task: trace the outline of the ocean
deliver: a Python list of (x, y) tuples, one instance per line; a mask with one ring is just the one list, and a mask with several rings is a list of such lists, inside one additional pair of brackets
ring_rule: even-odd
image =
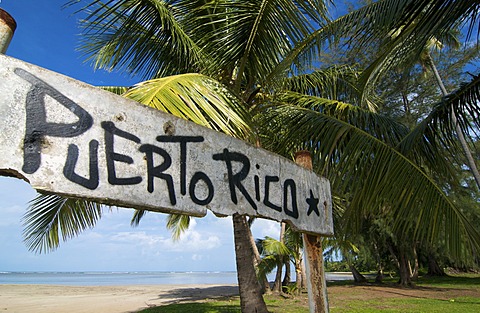
[(0, 284), (40, 284), (57, 285), (80, 286), (99, 286), (122, 285), (153, 285), (176, 284), (237, 284), (237, 278), (236, 272), (0, 272)]
[[(0, 272), (0, 284), (39, 284), (56, 285), (79, 286), (97, 286), (146, 285), (207, 284), (237, 284), (237, 272)], [(349, 280), (354, 278), (350, 273), (326, 273), (327, 280)], [(274, 278), (274, 272), (267, 277), (271, 282)]]

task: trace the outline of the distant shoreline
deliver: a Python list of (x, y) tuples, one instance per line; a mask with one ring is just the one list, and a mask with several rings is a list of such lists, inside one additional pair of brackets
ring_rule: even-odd
[[(147, 271), (143, 272), (139, 271), (126, 272), (117, 271), (109, 272), (105, 271), (51, 272), (46, 271), (30, 272), (14, 272), (0, 271), (0, 284), (15, 284), (26, 285), (30, 284), (51, 285), (78, 286), (128, 286), (151, 285), (194, 285), (198, 284), (221, 285), (228, 285), (237, 284), (237, 272), (231, 272), (161, 272)], [(353, 280), (351, 273), (336, 272), (326, 274), (327, 281), (349, 280)], [(267, 277), (270, 281), (274, 280), (274, 272)]]
[(136, 271), (129, 272), (115, 271), (110, 272), (106, 271), (93, 271), (59, 272), (38, 271), (24, 272), (8, 272), (4, 271), (0, 273), (0, 284), (38, 284), (55, 285), (78, 286), (111, 286), (134, 285), (162, 285), (166, 284), (170, 285), (181, 284), (237, 284), (237, 276), (236, 272), (172, 272)]

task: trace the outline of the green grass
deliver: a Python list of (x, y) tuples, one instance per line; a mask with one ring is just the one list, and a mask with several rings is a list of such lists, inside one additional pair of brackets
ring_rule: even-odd
[[(141, 311), (141, 313), (175, 313), (181, 312), (196, 313), (241, 313), (240, 306), (240, 302), (238, 297), (233, 297), (226, 300), (208, 300), (208, 302), (188, 303), (171, 304), (171, 305), (155, 307), (147, 309)], [(286, 299), (282, 297), (270, 295), (266, 295), (264, 298), (270, 312), (281, 313), (303, 313), (308, 312), (308, 308), (305, 307), (306, 297), (302, 300), (295, 298)]]
[(480, 274), (461, 274), (459, 275), (451, 275), (443, 277), (422, 277), (416, 284), (419, 286), (428, 286), (435, 287), (463, 289), (476, 288), (480, 288)]
[(197, 313), (241, 313), (239, 300), (234, 301), (219, 301), (199, 303), (193, 303), (173, 304), (165, 306), (154, 307), (140, 311), (143, 313), (176, 313), (180, 312)]
[[(391, 280), (382, 285), (370, 284), (357, 285), (352, 282), (336, 282), (328, 284), (329, 303), (331, 313), (356, 312), (377, 312), (448, 313), (469, 313), (480, 312), (480, 275), (469, 275), (468, 276), (424, 277), (417, 280), (415, 288), (400, 288)], [(141, 313), (176, 313), (180, 312), (199, 313), (241, 313), (238, 296), (219, 300), (207, 300), (202, 302), (173, 304), (151, 308), (141, 311)], [(264, 296), (270, 313), (309, 313), (307, 293), (303, 293), (299, 296), (293, 297), (286, 297), (270, 295)]]
[(480, 312), (480, 299), (471, 297), (462, 297), (448, 300), (432, 299), (391, 299), (359, 301), (351, 302), (345, 304), (340, 307), (331, 308), (330, 312), (356, 312), (360, 313), (375, 312), (398, 313), (402, 312), (421, 313), (469, 313)]

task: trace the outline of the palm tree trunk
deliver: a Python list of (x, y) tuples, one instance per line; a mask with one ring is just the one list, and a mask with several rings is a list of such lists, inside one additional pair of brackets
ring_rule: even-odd
[[(281, 293), (282, 289), (282, 277), (283, 263), (283, 259), (279, 258), (277, 267), (277, 271), (273, 289), (274, 292)], [(286, 224), (282, 222), (279, 224), (281, 225), (280, 232), (279, 241), (284, 244), (284, 237), (286, 228)]]
[(373, 245), (375, 253), (376, 260), (377, 266), (377, 274), (375, 280), (376, 283), (382, 283), (384, 276), (383, 271), (383, 267), (379, 250), (377, 245), (374, 241)]
[(307, 288), (307, 282), (306, 269), (305, 258), (304, 256), (301, 260), (300, 267), (301, 265), (301, 286), (299, 286), (303, 289)]
[(274, 283), (272, 290), (275, 294), (276, 293), (280, 294), (282, 290), (282, 273), (283, 263), (279, 258), (277, 265), (277, 270)]
[(412, 273), (412, 277), (411, 277), (413, 281), (414, 281), (418, 280), (419, 274), (419, 265), (418, 254), (416, 249), (416, 245), (414, 245), (413, 250), (414, 264), (414, 268)]
[[(458, 124), (457, 120), (453, 106), (452, 105), (451, 112), (451, 117), (455, 127), (456, 132), (466, 157), (468, 166), (469, 166), (470, 170), (474, 177), (477, 184), (478, 189), (480, 190), (480, 174), (477, 167), (474, 159), (466, 141), (459, 124)], [(446, 89), (441, 78), (433, 60), (430, 55), (428, 57), (430, 66), (433, 72), (437, 82), (441, 90), (443, 96), (447, 96), (448, 94)]]
[(408, 269), (408, 262), (406, 254), (405, 256), (405, 251), (401, 248), (399, 259), (400, 263), (400, 266), (398, 270), (399, 272), (400, 280), (398, 281), (399, 285), (405, 287), (410, 286), (412, 285), (412, 281), (410, 277), (410, 272)]
[[(254, 256), (254, 266), (256, 269), (261, 260), (261, 257), (257, 247), (255, 243), (255, 240), (251, 231), (252, 220), (250, 218), (247, 223), (248, 227), (249, 239), (253, 252)], [(262, 293), (267, 294), (271, 293), (271, 289), (268, 281), (266, 273), (265, 275), (260, 275), (258, 279), (262, 287)]]
[(297, 294), (300, 294), (301, 290), (304, 288), (304, 284), (302, 272), (303, 272), (302, 264), (302, 260), (295, 259), (295, 273), (297, 290)]
[(290, 261), (287, 257), (284, 263), (285, 265), (285, 272), (284, 277), (282, 282), (282, 286), (286, 286), (290, 284), (291, 282), (291, 266)]
[(366, 277), (361, 274), (356, 268), (353, 264), (350, 264), (349, 266), (353, 276), (356, 283), (363, 283), (367, 282), (367, 281)]
[(403, 247), (399, 247), (399, 274), (400, 278), (398, 284), (404, 287), (411, 286), (412, 286), (411, 275), (410, 271), (408, 267), (408, 261), (407, 256)]
[(268, 313), (268, 311), (262, 295), (261, 288), (256, 275), (254, 264), (253, 249), (248, 237), (249, 228), (245, 217), (238, 214), (233, 214), (233, 223), (235, 247), (237, 274), (239, 287), (241, 310), (244, 313), (254, 312), (261, 313)]

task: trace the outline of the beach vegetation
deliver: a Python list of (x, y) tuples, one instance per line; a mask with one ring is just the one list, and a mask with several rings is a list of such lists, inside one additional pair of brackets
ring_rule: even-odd
[[(480, 301), (480, 276), (476, 274), (465, 274), (461, 276), (427, 277), (419, 277), (417, 288), (409, 289), (399, 287), (396, 283), (397, 277), (385, 280), (382, 284), (369, 283), (357, 284), (351, 281), (328, 282), (328, 291), (330, 312), (334, 313), (353, 312), (390, 312), (435, 313), (459, 312), (472, 313), (477, 312)], [(221, 299), (208, 299), (193, 303), (179, 303), (145, 309), (139, 312), (145, 313), (170, 312), (190, 312), (207, 313), (240, 312), (240, 304), (238, 296)], [(309, 313), (308, 300), (306, 293), (293, 296), (284, 296), (276, 294), (264, 295), (269, 312), (274, 313)]]

